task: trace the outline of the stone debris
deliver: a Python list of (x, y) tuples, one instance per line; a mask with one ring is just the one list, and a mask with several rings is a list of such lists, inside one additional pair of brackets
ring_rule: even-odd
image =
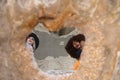
[(74, 73), (76, 72), (73, 70), (50, 70), (45, 73), (48, 73), (50, 75), (57, 75), (68, 76), (73, 74)]
[[(67, 72), (70, 72), (66, 70), (71, 70), (72, 70), (74, 65), (76, 61), (76, 60), (72, 58), (69, 56), (64, 56), (66, 57), (62, 56), (55, 58), (51, 56), (46, 57), (45, 59), (41, 60), (36, 60), (38, 64), (39, 68), (45, 72), (46, 72), (50, 70), (51, 73), (51, 70), (56, 70), (60, 71), (61, 72), (61, 73)], [(63, 71), (62, 72), (61, 71), (59, 70), (61, 70)], [(64, 72), (63, 70), (65, 70)], [(54, 71), (52, 71), (52, 72), (53, 72)], [(59, 72), (58, 72), (58, 73), (59, 73)]]

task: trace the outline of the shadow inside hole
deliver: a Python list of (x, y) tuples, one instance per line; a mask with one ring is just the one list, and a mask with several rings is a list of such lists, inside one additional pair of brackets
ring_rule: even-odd
[(58, 36), (58, 37), (66, 35), (75, 30), (75, 28), (73, 27), (67, 28), (69, 27), (65, 27), (63, 28), (58, 31), (51, 32), (51, 34)]

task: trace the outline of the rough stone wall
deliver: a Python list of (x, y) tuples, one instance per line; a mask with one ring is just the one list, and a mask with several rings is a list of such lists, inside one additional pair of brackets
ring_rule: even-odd
[[(0, 3), (0, 56), (0, 80), (111, 80), (111, 79), (115, 80), (119, 80), (119, 78), (112, 78), (115, 67), (116, 61), (120, 59), (117, 59), (117, 51), (119, 51), (120, 50), (119, 46), (120, 38), (119, 36), (120, 32), (120, 0), (63, 0), (65, 1), (57, 0), (5, 0), (1, 0)], [(81, 65), (78, 71), (74, 74), (68, 77), (53, 76), (48, 75), (39, 70), (37, 66), (33, 56), (32, 57), (31, 52), (27, 51), (24, 44), (25, 36), (31, 32), (38, 22), (40, 22), (44, 24), (46, 28), (50, 31), (54, 31), (58, 30), (63, 27), (69, 27), (67, 26), (76, 27), (79, 29), (85, 34), (87, 38), (86, 45), (84, 49), (81, 61)], [(113, 75), (117, 77), (118, 74)]]
[(112, 80), (116, 80), (120, 79), (120, 75), (119, 77), (120, 73), (120, 65), (119, 67), (120, 63), (120, 52), (118, 52), (117, 59), (115, 67), (113, 76)]

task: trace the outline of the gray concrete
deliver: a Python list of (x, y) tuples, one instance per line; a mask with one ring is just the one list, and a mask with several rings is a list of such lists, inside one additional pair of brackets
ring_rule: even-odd
[(40, 40), (40, 44), (38, 48), (35, 52), (35, 57), (38, 59), (43, 59), (47, 57), (48, 56), (58, 57), (61, 56), (67, 56), (68, 55), (67, 52), (66, 53), (64, 46), (65, 48), (65, 45), (71, 36), (69, 36), (65, 38), (60, 37), (54, 34), (49, 34), (45, 32), (35, 31), (35, 32), (38, 36)]

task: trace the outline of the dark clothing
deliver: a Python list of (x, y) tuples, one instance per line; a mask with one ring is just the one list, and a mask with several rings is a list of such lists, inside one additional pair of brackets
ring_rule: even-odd
[(79, 34), (75, 36), (74, 36), (71, 38), (70, 39), (66, 45), (65, 48), (68, 54), (72, 57), (78, 60), (79, 60), (79, 59), (81, 55), (82, 49), (81, 48), (79, 49), (74, 48), (73, 45), (73, 41), (82, 42), (80, 41), (85, 41), (85, 36), (83, 34)]
[(70, 47), (68, 50), (66, 47), (66, 50), (70, 56), (78, 60), (79, 60), (82, 50), (83, 49), (76, 49), (73, 47), (72, 46), (70, 50)]
[(76, 56), (77, 54), (76, 59), (80, 60), (79, 59), (81, 55), (82, 49), (80, 49), (76, 51)]

